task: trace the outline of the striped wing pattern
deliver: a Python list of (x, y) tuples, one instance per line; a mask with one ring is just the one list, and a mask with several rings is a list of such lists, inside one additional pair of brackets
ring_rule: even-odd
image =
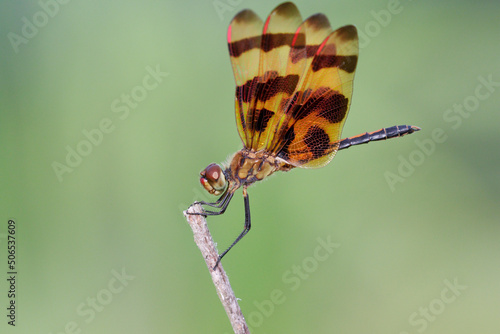
[(246, 9), (237, 14), (233, 19), (228, 29), (228, 44), (230, 57), (236, 83), (236, 100), (235, 98), (236, 121), (239, 134), (246, 147), (248, 147), (251, 140), (251, 134), (248, 130), (247, 122), (247, 118), (253, 118), (250, 107), (255, 96), (256, 84), (252, 84), (251, 79), (259, 76), (259, 63), (261, 40), (261, 35), (263, 27), (263, 22), (253, 11)]
[(236, 82), (236, 117), (240, 136), (246, 148), (256, 151), (265, 150), (296, 167), (312, 168), (325, 166), (335, 155), (352, 96), (352, 85), (358, 52), (358, 40), (355, 26), (345, 26), (333, 32), (326, 17), (322, 14), (315, 14), (303, 22), (295, 5), (288, 2), (279, 6), (272, 12), (264, 23), (250, 10), (241, 11), (231, 22), (228, 33), (228, 42), (232, 64)]

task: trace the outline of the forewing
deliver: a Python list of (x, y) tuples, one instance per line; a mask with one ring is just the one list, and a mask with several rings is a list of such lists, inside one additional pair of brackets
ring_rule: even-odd
[(297, 49), (305, 50), (304, 38), (300, 39), (294, 38), (297, 28), (301, 22), (301, 17), (295, 5), (291, 3), (284, 3), (274, 9), (266, 20), (265, 25), (251, 10), (245, 10), (239, 13), (230, 24), (228, 32), (228, 40), (231, 60), (236, 81), (236, 116), (239, 134), (247, 148), (258, 150), (265, 148), (270, 133), (275, 133), (269, 125), (275, 117), (276, 107), (284, 97), (289, 97), (294, 91), (303, 68), (292, 73), (293, 67), (287, 68), (291, 47), (294, 43)]
[(356, 28), (352, 26), (345, 26), (329, 34), (318, 48), (306, 73), (286, 108), (290, 118), (282, 130), (280, 141), (283, 145), (278, 149), (278, 156), (289, 163), (297, 167), (316, 168), (326, 165), (335, 155), (343, 126), (346, 119), (351, 101), (354, 74), (358, 57), (358, 38)]
[(256, 151), (267, 148), (281, 117), (280, 112), (281, 101), (290, 97), (296, 89), (300, 76), (304, 70), (303, 62), (294, 62), (291, 57), (305, 53), (305, 35), (297, 31), (302, 21), (299, 11), (293, 3), (288, 2), (280, 5), (273, 10), (265, 22), (262, 34), (259, 68), (259, 75), (245, 85), (257, 87), (250, 107), (250, 111), (247, 115), (248, 133), (252, 138), (250, 148)]
[[(289, 58), (289, 67), (294, 69), (294, 71), (300, 73), (300, 78), (297, 87), (301, 87), (305, 78), (305, 70), (309, 68), (315, 55), (323, 41), (333, 31), (326, 16), (322, 14), (315, 14), (303, 22), (297, 30), (296, 35), (301, 37), (306, 36), (305, 40), (306, 44), (305, 48), (292, 48)], [(288, 129), (292, 114), (293, 106), (297, 103), (298, 92), (296, 91), (292, 96), (282, 99), (276, 113), (277, 117), (273, 119), (276, 123), (272, 124), (275, 131), (266, 148), (271, 152), (276, 153), (284, 144), (284, 135)]]
[(263, 25), (263, 21), (252, 11), (247, 9), (238, 13), (231, 22), (228, 29), (228, 47), (236, 84), (235, 105), (237, 129), (240, 136), (245, 146), (250, 147), (251, 139), (247, 123), (247, 119), (249, 119), (250, 107), (255, 96), (255, 92), (257, 87), (256, 83), (252, 84), (254, 78), (258, 76)]

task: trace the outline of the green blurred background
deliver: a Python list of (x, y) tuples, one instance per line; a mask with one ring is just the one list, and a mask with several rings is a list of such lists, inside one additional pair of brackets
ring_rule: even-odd
[[(0, 6), (0, 161), (0, 258), (2, 277), (7, 277), (6, 235), (8, 218), (17, 222), (18, 287), (16, 328), (7, 325), (7, 280), (0, 279), (1, 333), (231, 333), (231, 328), (182, 212), (193, 200), (212, 199), (200, 187), (197, 174), (210, 162), (220, 162), (241, 148), (234, 121), (234, 83), (226, 46), (227, 23), (240, 9), (251, 8), (264, 18), (278, 2), (225, 0), (196, 2), (190, 1), (3, 1)], [(317, 12), (325, 13), (334, 27), (355, 23), (363, 35), (353, 101), (343, 135), (350, 136), (392, 125), (409, 124), (421, 126), (423, 131), (401, 139), (361, 146), (340, 152), (330, 166), (316, 170), (293, 170), (250, 188), (253, 231), (222, 261), (253, 333), (498, 333), (500, 308), (499, 176), (500, 26), (498, 1), (364, 1), (296, 2), (304, 18)], [(225, 215), (209, 218), (209, 226), (221, 249), (226, 248), (243, 228), (243, 203), (239, 192)], [(53, 167), (65, 165), (69, 150), (79, 149), (88, 154), (58, 175)], [(318, 238), (336, 243), (335, 251), (317, 261)], [(121, 97), (133, 93), (140, 98), (127, 107)], [(95, 145), (86, 146), (85, 130), (94, 135)], [(279, 302), (269, 303), (272, 293), (282, 292)], [(148, 75), (150, 71), (161, 71), (155, 83)], [(398, 176), (391, 186), (386, 177)], [(495, 82), (486, 88), (482, 80)], [(411, 169), (401, 161), (413, 161)], [(99, 126), (109, 133), (97, 134)], [(453, 111), (465, 104), (464, 112)]]

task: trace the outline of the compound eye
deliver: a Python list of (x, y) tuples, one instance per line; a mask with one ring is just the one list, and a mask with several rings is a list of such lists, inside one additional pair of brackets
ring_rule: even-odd
[(212, 184), (216, 184), (223, 174), (222, 170), (220, 166), (214, 163), (212, 164), (211, 164), (204, 170), (205, 174), (205, 178)]
[(220, 195), (225, 189), (227, 184), (226, 181), (225, 176), (220, 166), (214, 163), (212, 163), (205, 168), (200, 174), (201, 176), (200, 181), (204, 188), (210, 193), (216, 195)]

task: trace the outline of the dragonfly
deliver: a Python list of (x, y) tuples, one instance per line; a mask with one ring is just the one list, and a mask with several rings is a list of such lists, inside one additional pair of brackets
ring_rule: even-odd
[(358, 58), (358, 34), (355, 26), (349, 24), (333, 31), (326, 16), (320, 13), (311, 16), (303, 21), (297, 7), (289, 1), (276, 7), (264, 22), (252, 10), (246, 9), (238, 13), (231, 21), (227, 34), (229, 53), (236, 84), (235, 109), (237, 129), (244, 147), (223, 164), (210, 163), (200, 174), (200, 181), (205, 190), (212, 195), (221, 196), (214, 202), (199, 201), (192, 204), (202, 204), (202, 213), (190, 213), (207, 216), (220, 215), (225, 212), (237, 189), (242, 188), (245, 212), (244, 229), (224, 252), (220, 254), (213, 269), (217, 267), (221, 260), (251, 229), (251, 220), (248, 187), (279, 171), (286, 172), (296, 168), (318, 168), (327, 165), (339, 150), (370, 142), (403, 136), (418, 131), (419, 127), (408, 125), (393, 126), (347, 138), (341, 139), (341, 133), (349, 111), (353, 89), (353, 80)]

